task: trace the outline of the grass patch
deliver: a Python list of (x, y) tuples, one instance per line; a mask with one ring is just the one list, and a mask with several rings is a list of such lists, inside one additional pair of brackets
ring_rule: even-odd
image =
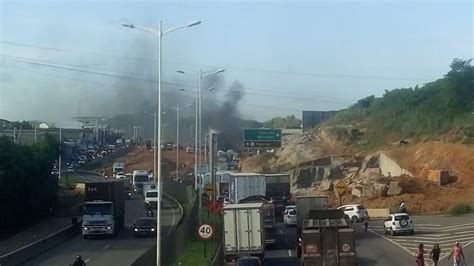
[(473, 210), (472, 206), (468, 204), (464, 203), (461, 203), (456, 205), (449, 210), (449, 213), (452, 215), (459, 215), (471, 213)]
[[(214, 237), (218, 237), (216, 242), (215, 239), (209, 240), (205, 242), (201, 240), (194, 234), (191, 241), (187, 245), (183, 255), (178, 259), (174, 265), (179, 266), (189, 265), (200, 266), (205, 266), (209, 265), (213, 258), (216, 250), (220, 242), (222, 231), (221, 217), (208, 212), (204, 207), (201, 212), (201, 219), (203, 223), (207, 223), (214, 224), (215, 232)], [(204, 257), (204, 246), (206, 243), (206, 257)]]

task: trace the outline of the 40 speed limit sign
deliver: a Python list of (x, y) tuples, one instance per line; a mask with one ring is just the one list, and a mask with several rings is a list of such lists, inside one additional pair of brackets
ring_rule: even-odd
[(198, 228), (198, 233), (199, 237), (203, 240), (207, 240), (212, 238), (214, 234), (214, 229), (212, 225), (208, 224), (201, 224)]

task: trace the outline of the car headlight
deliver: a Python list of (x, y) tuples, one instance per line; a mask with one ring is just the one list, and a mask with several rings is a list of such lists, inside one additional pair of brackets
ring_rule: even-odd
[(108, 225), (107, 230), (110, 230), (112, 228), (109, 226)]
[(151, 228), (151, 231), (154, 232), (155, 230), (155, 228)]
[(136, 228), (133, 229), (135, 230), (133, 231), (138, 232), (138, 229)]
[(88, 230), (88, 228), (87, 227), (83, 227), (83, 230)]

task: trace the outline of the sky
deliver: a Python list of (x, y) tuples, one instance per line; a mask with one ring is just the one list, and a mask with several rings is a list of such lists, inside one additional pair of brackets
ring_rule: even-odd
[[(239, 111), (244, 118), (262, 121), (272, 117), (293, 114), (301, 118), (301, 110), (336, 110), (344, 108), (369, 95), (382, 96), (385, 90), (420, 85), (440, 78), (449, 71), (449, 65), (454, 58), (468, 59), (474, 57), (473, 1), (258, 1), (45, 1), (0, 0), (0, 118), (12, 120), (38, 120), (56, 122), (80, 115), (109, 115), (132, 111), (132, 107), (150, 99), (152, 90), (156, 89), (157, 72), (157, 37), (139, 30), (122, 27), (121, 22), (157, 29), (161, 19), (165, 30), (199, 20), (202, 24), (170, 33), (163, 38), (163, 81), (181, 84), (189, 89), (197, 85), (197, 74), (200, 68), (205, 72), (226, 69), (219, 75), (216, 90), (203, 96), (220, 102), (233, 81), (239, 81), (245, 89), (245, 94), (239, 105)], [(164, 86), (164, 90), (173, 90), (178, 96), (177, 87)], [(194, 102), (189, 94), (181, 102)], [(193, 75), (179, 75), (176, 70), (181, 70)]]

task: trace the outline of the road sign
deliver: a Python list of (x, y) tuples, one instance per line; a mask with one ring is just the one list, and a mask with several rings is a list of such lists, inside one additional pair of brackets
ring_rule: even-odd
[(208, 224), (201, 224), (198, 228), (198, 233), (199, 237), (203, 240), (208, 240), (212, 238), (214, 234), (214, 229), (212, 225)]
[(282, 136), (281, 129), (245, 129), (244, 138), (244, 143), (245, 147), (281, 147), (281, 138)]
[(334, 185), (335, 189), (335, 191), (339, 194), (337, 195), (342, 195), (347, 189), (347, 185), (344, 181), (340, 180)]

